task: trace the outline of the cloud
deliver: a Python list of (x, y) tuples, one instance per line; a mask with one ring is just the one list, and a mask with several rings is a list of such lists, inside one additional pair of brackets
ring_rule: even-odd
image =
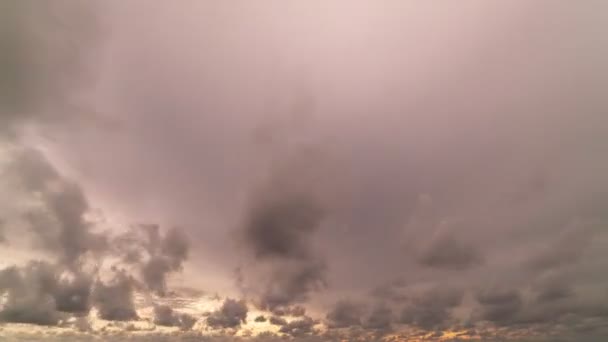
[(427, 330), (443, 329), (451, 323), (451, 310), (460, 305), (464, 295), (464, 290), (454, 288), (438, 286), (425, 291), (417, 296), (411, 297), (410, 301), (402, 311), (399, 322)]
[(286, 324), (281, 326), (279, 332), (287, 334), (294, 337), (299, 337), (315, 333), (314, 326), (316, 323), (312, 318), (308, 317), (304, 317), (299, 319), (291, 321)]
[(83, 273), (76, 273), (66, 279), (60, 280), (54, 294), (56, 307), (58, 311), (79, 314), (86, 314), (89, 312), (91, 305), (91, 295), (93, 280), (90, 275)]
[(291, 304), (307, 301), (309, 293), (324, 287), (327, 267), (325, 261), (314, 253), (311, 244), (311, 237), (318, 228), (323, 217), (323, 211), (313, 196), (305, 193), (295, 193), (283, 190), (272, 190), (266, 195), (256, 198), (243, 232), (244, 245), (250, 249), (256, 262), (263, 266), (270, 266), (269, 271), (254, 274), (253, 278), (262, 278), (254, 286), (259, 294), (259, 300), (261, 308), (273, 311), (287, 311)]
[(276, 316), (271, 316), (269, 320), (270, 324), (281, 326), (283, 326), (287, 324), (287, 322), (284, 318)]
[(287, 197), (275, 199), (269, 199), (258, 204), (252, 210), (250, 220), (245, 230), (245, 239), (252, 248), (255, 257), (262, 260), (268, 258), (278, 258), (299, 259), (308, 257), (310, 236), (318, 227), (322, 218), (322, 210), (307, 196), (291, 195)]
[(88, 201), (78, 184), (71, 182), (62, 176), (39, 150), (24, 148), (16, 151), (10, 169), (17, 174), (26, 191), (32, 196), (36, 194), (41, 203), (39, 208), (27, 210), (24, 214), (27, 220), (39, 246), (45, 250), (57, 256), (59, 262), (71, 268), (77, 268), (86, 253), (101, 254), (107, 249), (107, 241), (105, 236), (93, 232), (94, 223), (87, 220), (85, 216), (89, 209)]
[(154, 305), (154, 324), (160, 325), (160, 326), (179, 327), (183, 330), (190, 330), (196, 322), (196, 319), (190, 315), (183, 313), (176, 313), (170, 306), (164, 305)]
[(328, 326), (335, 328), (344, 328), (353, 326), (357, 326), (361, 325), (361, 318), (363, 314), (364, 309), (361, 304), (353, 302), (349, 300), (339, 300), (335, 305), (332, 310), (327, 313), (326, 318), (328, 321)]
[(574, 264), (582, 258), (586, 249), (590, 243), (594, 232), (589, 225), (576, 224), (565, 230), (546, 246), (542, 248), (524, 263), (531, 271), (540, 271), (550, 269), (557, 268)]
[(515, 289), (505, 288), (490, 288), (479, 291), (475, 296), (476, 300), (482, 305), (481, 310), (477, 314), (480, 320), (490, 321), (500, 325), (509, 324), (523, 308), (523, 300), (519, 291)]
[(225, 300), (220, 309), (211, 313), (207, 318), (207, 324), (213, 328), (235, 328), (240, 327), (241, 323), (245, 323), (248, 311), (245, 301), (239, 301), (229, 298)]
[(258, 316), (253, 320), (257, 323), (262, 323), (267, 321), (267, 318), (265, 316), (261, 315), (259, 316)]
[(481, 264), (482, 260), (476, 246), (467, 244), (461, 241), (450, 233), (440, 233), (434, 235), (432, 239), (423, 247), (418, 256), (418, 262), (422, 265), (431, 268), (454, 270), (464, 270), (475, 266)]
[(363, 327), (374, 330), (385, 331), (390, 331), (392, 326), (393, 318), (393, 313), (391, 308), (384, 305), (376, 306), (366, 318), (363, 324)]
[(139, 319), (135, 309), (133, 300), (134, 294), (134, 280), (128, 275), (122, 272), (118, 272), (112, 280), (107, 284), (100, 281), (96, 282), (93, 294), (93, 300), (101, 318), (106, 320), (121, 321), (125, 321)]
[(306, 310), (303, 306), (297, 305), (293, 305), (295, 306), (277, 307), (272, 310), (272, 313), (278, 316), (286, 316), (284, 315), (297, 317), (304, 316), (306, 312)]
[(16, 137), (21, 125), (34, 118), (40, 123), (76, 116), (69, 108), (72, 101), (74, 90), (86, 83), (89, 77), (90, 53), (99, 40), (97, 20), (92, 4), (75, 3), (71, 1), (60, 1), (52, 3), (41, 4), (28, 0), (0, 5), (0, 50), (5, 51), (0, 59), (0, 72), (3, 76), (0, 82), (0, 135)]
[(180, 229), (174, 228), (168, 230), (165, 234), (161, 234), (160, 227), (155, 224), (142, 224), (134, 226), (127, 232), (113, 239), (114, 252), (122, 256), (121, 258), (124, 263), (136, 266), (139, 270), (142, 282), (150, 290), (161, 296), (166, 295), (167, 289), (166, 281), (169, 274), (180, 271), (189, 254), (189, 249), (190, 245), (186, 236)]
[(7, 293), (8, 297), (0, 313), (0, 320), (5, 322), (22, 323), (29, 323), (43, 325), (56, 325), (60, 318), (53, 295), (57, 285), (57, 277), (56, 270), (49, 264), (42, 262), (31, 262), (23, 269), (19, 269), (15, 267), (8, 268), (0, 271), (0, 293)]

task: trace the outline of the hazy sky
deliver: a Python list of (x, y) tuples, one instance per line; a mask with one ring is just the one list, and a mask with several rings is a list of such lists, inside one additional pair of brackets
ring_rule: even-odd
[(604, 1), (299, 1), (53, 1), (7, 0), (0, 3), (0, 277), (0, 335), (12, 340), (229, 341), (237, 340), (360, 341), (599, 341), (608, 337), (608, 85), (608, 3)]

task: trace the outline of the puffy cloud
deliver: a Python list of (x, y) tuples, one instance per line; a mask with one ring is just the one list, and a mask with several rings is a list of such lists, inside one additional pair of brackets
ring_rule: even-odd
[(258, 316), (253, 320), (257, 323), (262, 323), (267, 321), (267, 318), (265, 316), (261, 315), (259, 316)]
[(217, 311), (212, 312), (207, 318), (207, 324), (214, 328), (234, 328), (239, 327), (241, 323), (245, 323), (248, 311), (245, 301), (239, 301), (228, 298)]
[(189, 254), (189, 243), (184, 233), (180, 230), (176, 228), (169, 229), (164, 235), (161, 234), (159, 226), (154, 224), (144, 224), (134, 226), (130, 231), (114, 239), (114, 243), (116, 252), (122, 255), (122, 260), (128, 264), (134, 264), (139, 268), (142, 281), (148, 289), (163, 297), (167, 291), (166, 279), (170, 273), (180, 271)]

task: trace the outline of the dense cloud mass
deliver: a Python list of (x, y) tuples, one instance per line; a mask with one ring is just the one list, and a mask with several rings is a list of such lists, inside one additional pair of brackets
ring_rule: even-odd
[(243, 301), (239, 301), (232, 299), (226, 299), (219, 310), (212, 313), (207, 318), (207, 324), (212, 327), (217, 328), (234, 328), (239, 326), (246, 321), (248, 310), (246, 303)]
[(119, 273), (108, 283), (98, 282), (95, 287), (94, 300), (99, 311), (99, 316), (103, 319), (107, 320), (124, 321), (133, 320), (138, 318), (133, 302), (134, 290), (134, 282), (131, 277), (123, 273)]
[[(245, 279), (245, 281), (259, 281), (263, 287), (255, 285), (253, 290), (259, 292), (259, 307), (278, 313), (302, 315), (303, 311), (297, 309), (292, 313), (291, 306), (296, 303), (306, 302), (311, 292), (324, 288), (326, 281), (326, 261), (320, 256), (315, 254), (312, 245), (312, 236), (319, 227), (323, 218), (323, 210), (312, 194), (293, 192), (288, 187), (292, 184), (288, 181), (276, 181), (286, 188), (271, 189), (269, 194), (255, 199), (243, 233), (243, 239), (246, 247), (251, 249), (255, 261), (252, 266), (254, 280)], [(259, 273), (264, 272), (259, 266), (269, 268), (263, 279), (259, 279)]]
[(460, 341), (602, 341), (608, 339), (608, 210), (608, 158), (604, 157), (608, 134), (607, 4), (602, 1), (489, 2), (480, 0), (440, 4), (423, 1), (292, 1), (238, 2), (58, 1), (6, 0), (0, 6), (0, 340), (103, 341)]
[(175, 326), (179, 327), (183, 330), (187, 330), (191, 329), (196, 322), (196, 319), (190, 315), (182, 313), (176, 313), (170, 306), (164, 305), (158, 305), (154, 307), (154, 323), (161, 326), (166, 326), (171, 327)]

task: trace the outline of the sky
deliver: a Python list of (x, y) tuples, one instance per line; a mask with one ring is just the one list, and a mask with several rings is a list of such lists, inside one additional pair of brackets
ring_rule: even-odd
[(597, 341), (608, 339), (608, 144), (608, 3), (604, 1), (401, 1), (397, 0), (227, 1), (58, 1), (8, 0), (0, 2), (0, 293), (0, 340), (12, 341), (410, 341)]

